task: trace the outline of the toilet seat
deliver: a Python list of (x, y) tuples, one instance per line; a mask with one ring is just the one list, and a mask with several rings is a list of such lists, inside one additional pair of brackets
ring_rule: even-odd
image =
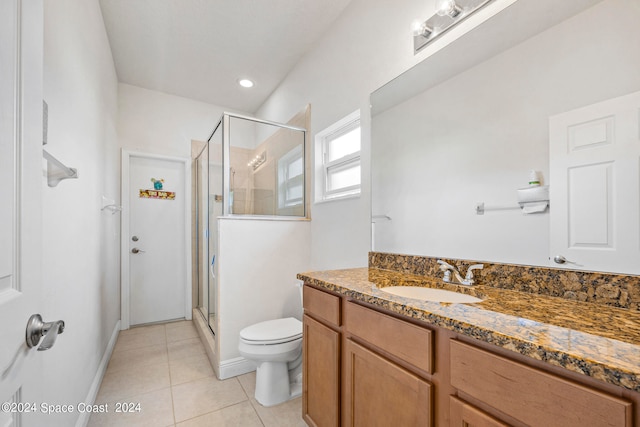
[(302, 338), (302, 322), (294, 318), (287, 318), (271, 320), (258, 323), (245, 328), (240, 331), (240, 336), (241, 340), (248, 344), (257, 345), (271, 345), (284, 343), (300, 339)]

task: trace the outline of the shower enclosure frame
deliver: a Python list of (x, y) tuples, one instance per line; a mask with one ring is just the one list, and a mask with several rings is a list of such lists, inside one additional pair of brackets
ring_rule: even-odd
[[(225, 112), (209, 137), (207, 141), (207, 146), (221, 124), (222, 128), (223, 180), (223, 217), (227, 216), (240, 217), (282, 220), (293, 220), (308, 219), (307, 190), (307, 155), (306, 148), (307, 129), (280, 123), (239, 114)], [(228, 204), (230, 193), (230, 149), (231, 145), (230, 138), (230, 118), (235, 118), (295, 131), (301, 131), (303, 136), (302, 153), (302, 157), (304, 160), (304, 167), (305, 179), (302, 204), (304, 210), (303, 215), (286, 217), (277, 215), (258, 215), (236, 214), (230, 213), (230, 208)]]
[[(202, 149), (194, 159), (196, 166), (196, 212), (195, 216), (196, 226), (197, 269), (198, 287), (197, 310), (203, 318), (213, 336), (217, 338), (217, 316), (220, 310), (219, 306), (220, 302), (217, 293), (219, 288), (217, 271), (218, 267), (218, 239), (217, 230), (212, 232), (212, 228), (218, 227), (219, 216), (212, 222), (210, 208), (211, 198), (210, 192), (217, 193), (211, 187), (211, 168), (210, 147), (217, 132), (221, 132), (222, 166), (222, 211), (221, 218), (270, 220), (275, 221), (309, 221), (308, 193), (310, 189), (309, 183), (310, 161), (307, 157), (307, 129), (235, 113), (224, 112), (206, 141)], [(239, 214), (233, 213), (230, 205), (231, 181), (231, 133), (232, 119), (238, 119), (260, 124), (301, 132), (302, 138), (302, 145), (303, 171), (304, 175), (302, 200), (303, 214), (287, 216), (275, 214), (271, 215)], [(204, 270), (201, 264), (203, 260), (200, 254), (202, 239), (206, 239), (206, 253), (207, 267), (206, 296), (202, 295), (201, 281)], [(207, 151), (206, 190), (207, 197), (205, 201), (201, 197), (202, 190), (199, 186), (206, 180), (201, 177), (200, 157)], [(211, 283), (210, 263), (213, 255), (217, 256), (213, 269), (216, 275), (212, 278), (215, 282)], [(211, 248), (211, 233), (216, 234), (215, 248)], [(216, 293), (214, 307), (210, 307), (212, 292)], [(202, 220), (206, 220), (206, 230), (200, 230)], [(203, 298), (207, 299), (206, 314), (202, 305)], [(207, 211), (207, 218), (201, 218), (202, 213)], [(203, 211), (201, 203), (207, 203), (206, 209)]]

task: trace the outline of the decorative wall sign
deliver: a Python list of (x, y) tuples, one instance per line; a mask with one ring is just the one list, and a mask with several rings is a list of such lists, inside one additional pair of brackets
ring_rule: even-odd
[(142, 198), (165, 199), (166, 200), (175, 200), (175, 192), (165, 191), (151, 190), (139, 189), (139, 197)]
[(163, 187), (164, 179), (160, 179), (150, 178), (154, 185), (154, 189), (139, 189), (139, 197), (142, 198), (165, 199), (166, 200), (175, 200), (175, 192), (167, 191), (163, 191)]

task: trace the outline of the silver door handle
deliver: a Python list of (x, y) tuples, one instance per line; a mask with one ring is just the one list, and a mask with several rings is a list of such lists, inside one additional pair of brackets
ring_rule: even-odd
[(564, 256), (560, 255), (556, 255), (553, 259), (555, 263), (559, 264), (563, 264), (567, 263), (572, 264), (578, 264), (574, 262), (567, 260)]
[(40, 351), (44, 351), (50, 349), (55, 343), (57, 336), (63, 333), (65, 328), (65, 324), (63, 320), (44, 323), (40, 314), (34, 314), (29, 319), (26, 330), (26, 343), (29, 348), (36, 347), (44, 335), (44, 339), (37, 350)]
[(131, 253), (136, 254), (140, 253), (144, 253), (146, 251), (137, 248), (133, 248), (131, 251)]

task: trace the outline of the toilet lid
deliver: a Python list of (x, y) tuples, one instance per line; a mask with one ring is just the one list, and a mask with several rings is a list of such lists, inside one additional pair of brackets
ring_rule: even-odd
[(258, 323), (245, 328), (240, 331), (240, 336), (243, 340), (257, 342), (274, 344), (293, 340), (302, 337), (302, 322), (294, 318), (289, 318), (277, 319)]

